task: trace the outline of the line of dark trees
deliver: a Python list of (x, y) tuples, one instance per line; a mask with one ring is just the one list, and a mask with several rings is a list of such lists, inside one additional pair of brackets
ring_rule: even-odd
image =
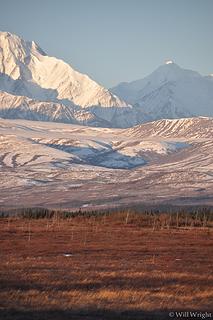
[(163, 227), (186, 227), (190, 226), (197, 227), (213, 227), (213, 207), (191, 206), (160, 206), (156, 207), (140, 206), (134, 206), (136, 207), (122, 208), (117, 208), (106, 210), (84, 210), (80, 209), (75, 211), (58, 209), (50, 209), (41, 207), (29, 208), (22, 208), (6, 210), (0, 210), (0, 218), (8, 218), (13, 217), (27, 219), (57, 219), (86, 218), (104, 219), (110, 221), (110, 219), (128, 224), (132, 223), (141, 226), (145, 226), (154, 228)]

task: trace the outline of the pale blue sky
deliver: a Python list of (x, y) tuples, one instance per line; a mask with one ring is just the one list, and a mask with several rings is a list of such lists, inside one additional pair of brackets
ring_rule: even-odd
[(139, 79), (152, 72), (166, 59), (171, 58), (182, 67), (192, 69), (204, 74), (213, 73), (213, 0), (41, 0), (0, 0), (0, 30), (14, 33), (28, 40), (35, 40), (48, 55), (52, 55), (64, 60), (80, 71), (89, 75), (94, 79), (108, 88), (122, 81), (129, 81)]

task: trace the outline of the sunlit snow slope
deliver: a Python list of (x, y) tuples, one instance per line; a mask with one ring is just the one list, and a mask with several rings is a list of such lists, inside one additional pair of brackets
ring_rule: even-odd
[[(55, 104), (46, 105), (45, 110), (38, 105), (31, 119), (33, 121), (36, 116), (38, 120), (58, 121), (65, 122), (78, 123), (78, 117), (74, 115), (74, 121), (72, 116), (67, 116), (67, 113), (75, 113), (75, 110), (81, 111), (81, 119), (80, 123), (88, 125), (101, 126), (115, 126), (126, 127), (136, 123), (137, 114), (126, 117), (131, 111), (131, 106), (129, 106), (122, 100), (84, 74), (77, 72), (69, 65), (63, 61), (54, 57), (48, 56), (34, 41), (25, 41), (16, 35), (6, 32), (0, 32), (0, 89), (4, 95), (9, 92), (12, 95), (26, 97), (37, 102), (51, 102)], [(13, 112), (11, 107), (9, 118), (17, 118), (18, 109)], [(0, 116), (8, 117), (1, 112), (2, 105), (0, 100)], [(55, 118), (55, 108), (56, 104), (61, 104), (57, 108), (57, 115)], [(25, 119), (30, 119), (31, 109)], [(23, 119), (23, 109), (19, 108)], [(27, 103), (25, 103), (25, 109), (27, 110)], [(86, 120), (90, 117), (91, 121)]]
[(17, 36), (7, 32), (0, 32), (0, 72), (5, 75), (5, 88), (15, 94), (22, 95), (37, 99), (46, 101), (51, 100), (55, 101), (57, 100), (68, 104), (72, 102), (77, 105), (84, 107), (99, 105), (106, 107), (118, 107), (125, 106), (125, 103), (98, 84), (87, 76), (76, 71), (69, 65), (61, 60), (54, 57), (50, 57), (44, 53), (42, 49), (33, 41), (25, 41)]

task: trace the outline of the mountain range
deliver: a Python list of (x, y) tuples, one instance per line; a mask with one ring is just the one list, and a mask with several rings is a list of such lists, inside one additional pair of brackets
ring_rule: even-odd
[(7, 32), (0, 32), (0, 173), (1, 189), (0, 202), (1, 206), (39, 206), (56, 207), (60, 205), (66, 208), (77, 208), (81, 207), (96, 208), (123, 206), (140, 203), (212, 204), (213, 134), (213, 76), (202, 76), (196, 72), (183, 69), (172, 61), (168, 61), (144, 79), (122, 84), (110, 89), (106, 89), (87, 76), (76, 71), (71, 66), (59, 59), (48, 56), (34, 41), (26, 41), (17, 36)]
[(174, 119), (195, 116), (213, 116), (213, 85), (212, 76), (205, 77), (193, 71), (183, 69), (171, 61), (161, 66), (148, 77), (129, 83), (122, 83), (115, 87), (108, 90), (87, 76), (76, 71), (68, 64), (61, 60), (47, 55), (34, 41), (25, 41), (16, 35), (6, 32), (0, 32), (0, 118), (22, 119), (42, 121), (52, 121), (102, 127), (122, 128), (131, 127), (146, 122), (166, 118)]

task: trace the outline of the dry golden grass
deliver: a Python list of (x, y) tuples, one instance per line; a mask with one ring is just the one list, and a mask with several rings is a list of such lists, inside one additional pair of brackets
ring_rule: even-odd
[(90, 218), (78, 217), (64, 220), (56, 219), (29, 220), (25, 219), (0, 219), (0, 317), (7, 319), (142, 319), (169, 319), (168, 311), (183, 310), (196, 310), (211, 311), (213, 300), (212, 286), (213, 282), (212, 265), (212, 229), (202, 228), (180, 229), (163, 229), (143, 228), (131, 222), (127, 223), (123, 220), (115, 219), (109, 216), (100, 218)]

